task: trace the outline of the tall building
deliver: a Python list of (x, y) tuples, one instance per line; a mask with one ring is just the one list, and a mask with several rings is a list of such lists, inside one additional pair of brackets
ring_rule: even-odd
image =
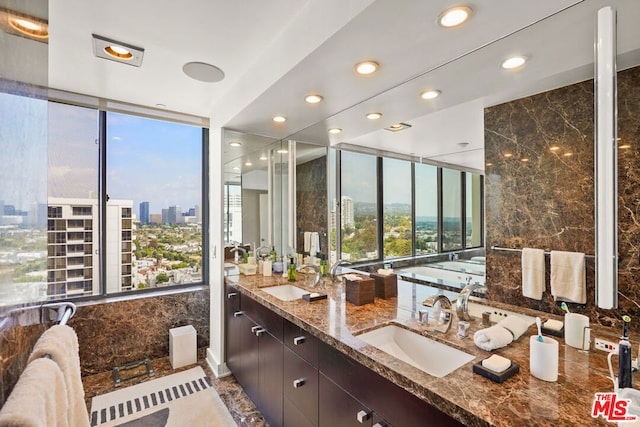
[(181, 219), (182, 215), (179, 204), (174, 206), (170, 206), (168, 210), (167, 218), (167, 222), (172, 224), (176, 223), (183, 222)]
[(148, 201), (144, 201), (139, 204), (140, 222), (143, 223), (147, 224), (150, 222), (149, 211), (149, 203)]
[(354, 216), (354, 203), (352, 198), (347, 196), (341, 196), (341, 219), (342, 227), (352, 227), (355, 225)]
[(164, 208), (164, 209), (161, 210), (161, 223), (166, 224), (164, 223), (168, 223), (169, 209)]
[[(48, 269), (47, 280), (47, 296), (55, 300), (69, 296), (92, 295), (99, 291), (99, 225), (98, 218), (99, 212), (97, 199), (49, 198), (47, 226)], [(108, 292), (118, 292), (132, 289), (132, 200), (109, 200), (107, 208), (107, 223), (106, 250), (107, 264), (106, 268), (108, 288)]]

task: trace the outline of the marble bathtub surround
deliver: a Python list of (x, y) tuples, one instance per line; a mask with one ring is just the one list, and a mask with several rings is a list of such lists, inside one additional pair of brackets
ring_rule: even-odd
[[(477, 426), (495, 425), (500, 426), (529, 425), (551, 426), (564, 425), (606, 425), (603, 419), (591, 419), (590, 413), (595, 391), (609, 391), (611, 387), (605, 354), (593, 351), (587, 353), (559, 343), (558, 383), (549, 383), (531, 377), (529, 369), (529, 336), (536, 334), (535, 325), (529, 328), (522, 337), (509, 346), (490, 353), (477, 348), (471, 339), (457, 336), (457, 319), (447, 334), (430, 333), (425, 325), (420, 323), (418, 314), (423, 298), (423, 285), (402, 281), (398, 282), (398, 297), (385, 300), (376, 298), (373, 304), (356, 306), (345, 301), (344, 288), (341, 284), (326, 286), (327, 300), (310, 303), (301, 300), (284, 302), (262, 291), (263, 287), (277, 285), (277, 280), (256, 276), (228, 276), (226, 281), (248, 296), (374, 371), (466, 425)], [(358, 334), (386, 325), (392, 324), (415, 331), (475, 356), (472, 361), (442, 378), (436, 378), (365, 343), (357, 338)], [(521, 372), (500, 385), (471, 372), (473, 364), (493, 354), (505, 357), (520, 365)], [(512, 310), (545, 317), (544, 313), (510, 306)], [(470, 324), (469, 336), (482, 328), (481, 322), (475, 321)], [(615, 332), (602, 329), (602, 333), (607, 333), (615, 337)], [(304, 288), (302, 281), (295, 284)], [(561, 316), (549, 316), (559, 320)]]
[[(123, 300), (79, 306), (74, 316), (68, 323), (78, 335), (81, 370), (83, 376), (106, 372), (110, 375), (113, 367), (146, 358), (154, 359), (169, 356), (169, 329), (190, 324), (194, 326), (197, 332), (197, 343), (199, 348), (209, 347), (209, 287), (200, 290)], [(30, 326), (13, 326), (0, 330), (0, 405), (5, 401), (25, 367), (29, 356), (37, 339), (52, 324), (39, 324)]]
[[(486, 247), (522, 248), (527, 247), (594, 254), (594, 167), (593, 84), (590, 80), (485, 109), (485, 159), (487, 164), (485, 177)], [(636, 283), (640, 269), (640, 222), (637, 218), (640, 207), (640, 129), (637, 118), (640, 114), (640, 66), (618, 72), (619, 189), (618, 208), (618, 244), (620, 256), (618, 286), (621, 293), (618, 310), (599, 309), (595, 304), (595, 279), (593, 259), (586, 258), (586, 304), (569, 304), (571, 310), (587, 315), (597, 325), (620, 327), (622, 315), (627, 314), (636, 319), (640, 318), (640, 308), (632, 302), (640, 299), (640, 286)], [(486, 249), (488, 299), (556, 314), (563, 313), (550, 294), (550, 264), (546, 258), (545, 291), (540, 302), (524, 297), (520, 291), (521, 270), (519, 254)], [(632, 322), (632, 333), (640, 333), (640, 322)]]

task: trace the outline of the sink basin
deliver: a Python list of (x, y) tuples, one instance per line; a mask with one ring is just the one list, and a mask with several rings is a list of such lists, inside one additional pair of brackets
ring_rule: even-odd
[(513, 315), (517, 316), (526, 321), (529, 326), (535, 323), (535, 317), (525, 315), (520, 313), (516, 313), (508, 310), (500, 309), (485, 305), (476, 303), (469, 301), (468, 304), (468, 313), (473, 317), (480, 319), (482, 319), (482, 314), (485, 312), (491, 312), (490, 319), (491, 323), (496, 323), (503, 319), (508, 315)]
[(357, 338), (435, 377), (444, 377), (458, 368), (474, 359), (474, 356), (434, 340), (430, 339), (419, 334), (394, 325), (388, 325), (357, 336)]
[(286, 284), (287, 285), (282, 285), (263, 288), (261, 290), (281, 300), (286, 301), (292, 301), (301, 298), (303, 294), (307, 294), (310, 292), (303, 289), (292, 285)]

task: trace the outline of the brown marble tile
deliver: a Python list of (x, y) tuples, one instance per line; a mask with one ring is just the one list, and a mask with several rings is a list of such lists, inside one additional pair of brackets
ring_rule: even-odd
[(297, 236), (297, 244), (298, 252), (302, 254), (304, 247), (304, 232), (318, 232), (320, 235), (320, 245), (321, 253), (328, 257), (328, 239), (327, 235), (328, 231), (327, 218), (327, 157), (325, 156), (296, 166), (296, 223), (298, 231)]
[[(485, 153), (487, 166), (485, 184), (486, 228), (486, 245), (513, 248), (531, 247), (544, 249), (582, 252), (594, 255), (594, 167), (593, 80), (580, 83), (485, 109)], [(581, 306), (569, 304), (572, 310), (589, 316), (594, 323), (619, 328), (621, 315), (628, 314), (634, 319), (640, 318), (640, 308), (631, 302), (640, 299), (640, 289), (638, 285), (640, 237), (640, 150), (638, 144), (640, 132), (640, 66), (618, 73), (619, 119), (620, 146), (630, 144), (629, 148), (619, 148), (619, 228), (618, 233), (620, 261), (619, 268), (619, 291), (630, 299), (619, 297), (619, 310), (601, 310), (595, 306), (595, 268), (593, 260), (587, 260), (587, 303)], [(540, 302), (523, 297), (521, 291), (521, 270), (519, 254), (488, 250), (486, 255), (488, 296), (493, 300), (558, 314), (562, 313), (550, 294), (549, 261), (547, 256), (546, 292)], [(631, 327), (635, 333), (640, 332), (640, 322), (634, 321)]]

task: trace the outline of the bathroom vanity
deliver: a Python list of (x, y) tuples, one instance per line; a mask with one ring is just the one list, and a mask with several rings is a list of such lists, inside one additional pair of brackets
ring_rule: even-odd
[[(329, 285), (322, 291), (328, 294), (327, 299), (310, 303), (300, 299), (285, 302), (261, 289), (286, 283), (281, 277), (228, 276), (225, 283), (226, 357), (228, 366), (270, 425), (320, 426), (339, 425), (399, 426), (458, 425), (482, 426), (547, 425), (608, 425), (603, 419), (590, 417), (594, 393), (610, 391), (612, 383), (607, 374), (606, 355), (597, 351), (583, 352), (560, 343), (559, 380), (552, 383), (536, 379), (529, 374), (529, 335), (534, 334), (535, 325), (518, 340), (506, 347), (490, 353), (476, 348), (471, 337), (481, 326), (478, 321), (472, 324), (469, 338), (458, 338), (456, 324), (445, 334), (430, 331), (418, 321), (416, 313), (421, 307), (420, 284), (399, 281), (398, 297), (386, 300), (376, 298), (373, 304), (356, 306), (346, 302), (342, 284)], [(390, 324), (396, 325), (472, 355), (474, 359), (442, 377), (433, 376), (360, 340), (358, 335)], [(472, 365), (493, 353), (506, 357), (520, 365), (520, 373), (500, 385), (472, 372)], [(304, 289), (301, 279), (295, 285)]]

